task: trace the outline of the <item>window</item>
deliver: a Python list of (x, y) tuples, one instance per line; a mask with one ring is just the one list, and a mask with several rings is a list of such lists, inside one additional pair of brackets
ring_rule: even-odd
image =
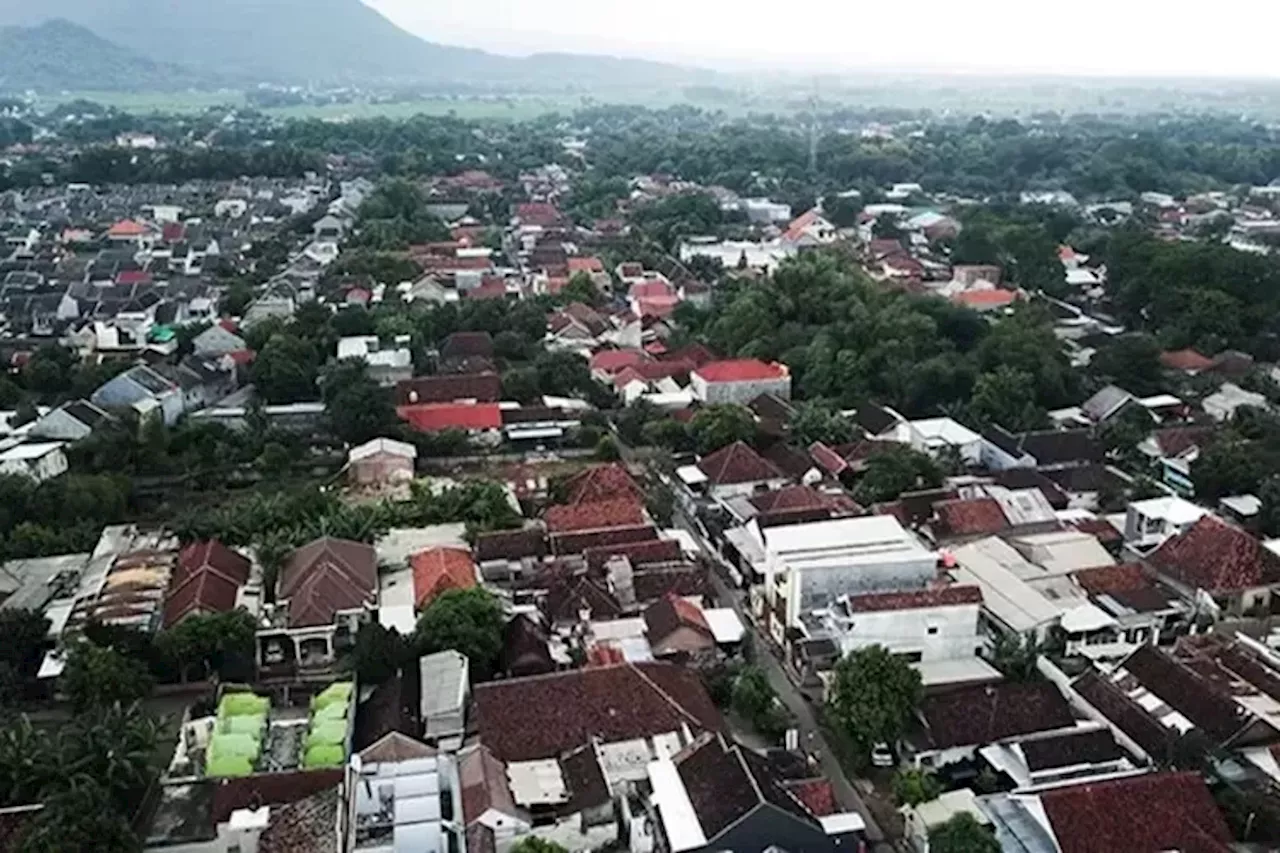
[(933, 635), (937, 635), (940, 629), (936, 626), (929, 626), (927, 629), (927, 634), (931, 636)]

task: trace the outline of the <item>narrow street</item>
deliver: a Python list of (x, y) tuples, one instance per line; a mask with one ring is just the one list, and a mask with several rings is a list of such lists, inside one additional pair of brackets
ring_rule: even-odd
[[(732, 606), (745, 627), (752, 633), (757, 662), (765, 672), (772, 687), (796, 719), (801, 747), (805, 752), (816, 752), (824, 775), (830, 780), (842, 808), (858, 812), (866, 823), (866, 834), (874, 853), (894, 853), (898, 849), (891, 843), (842, 767), (819, 727), (810, 704), (792, 682), (772, 652), (772, 643), (761, 636), (741, 591), (732, 589), (713, 570), (709, 575), (719, 601)], [(691, 534), (710, 559), (721, 561), (719, 554), (702, 536), (697, 526), (678, 509), (675, 515), (677, 525)]]

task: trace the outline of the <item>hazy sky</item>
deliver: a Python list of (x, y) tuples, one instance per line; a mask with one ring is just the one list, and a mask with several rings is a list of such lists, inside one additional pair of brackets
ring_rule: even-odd
[(1280, 77), (1280, 58), (1269, 38), (1280, 28), (1280, 5), (1272, 0), (1218, 0), (1206, 6), (1184, 1), (1170, 5), (1149, 0), (1081, 0), (1063, 5), (1022, 0), (810, 0), (806, 3), (752, 0), (440, 0), (365, 0), (401, 26), (429, 40), (514, 54), (542, 51), (591, 52), (700, 63), (717, 67), (747, 64), (809, 69), (953, 70), (1100, 74), (1250, 76)]

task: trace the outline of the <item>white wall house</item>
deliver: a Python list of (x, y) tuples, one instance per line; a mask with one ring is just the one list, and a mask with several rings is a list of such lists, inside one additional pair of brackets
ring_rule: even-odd
[(825, 610), (801, 616), (806, 629), (813, 624), (835, 642), (842, 656), (872, 645), (880, 645), (913, 663), (974, 658), (984, 645), (978, 631), (982, 598), (981, 590), (977, 586), (955, 585), (947, 587), (903, 592), (875, 593), (841, 597)]
[(1127, 506), (1124, 535), (1126, 545), (1142, 549), (1154, 548), (1172, 536), (1185, 532), (1205, 515), (1210, 514), (1208, 510), (1182, 498), (1171, 496), (1133, 502)]
[(765, 580), (760, 605), (777, 642), (783, 643), (787, 627), (799, 626), (802, 612), (825, 608), (840, 596), (876, 592), (922, 589), (936, 576), (937, 557), (892, 516), (869, 516), (765, 528), (759, 532), (765, 555)]
[(975, 467), (982, 464), (984, 443), (982, 436), (950, 418), (944, 417), (903, 422), (898, 424), (893, 436), (894, 440), (909, 445), (914, 449), (936, 458), (952, 453), (956, 454), (966, 465)]
[(39, 482), (51, 479), (65, 472), (68, 468), (68, 463), (61, 443), (44, 442), (20, 444), (0, 452), (0, 474), (6, 474), (23, 476)]

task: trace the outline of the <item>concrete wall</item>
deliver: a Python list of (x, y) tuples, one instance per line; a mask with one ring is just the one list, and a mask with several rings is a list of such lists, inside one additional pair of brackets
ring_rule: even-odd
[(857, 613), (853, 615), (852, 626), (838, 637), (842, 653), (848, 654), (857, 649), (876, 644), (884, 645), (893, 653), (920, 653), (923, 662), (971, 658), (982, 643), (978, 633), (979, 604), (966, 604), (941, 607)]
[(774, 379), (739, 382), (724, 382), (708, 383), (695, 372), (691, 376), (691, 387), (696, 398), (707, 404), (716, 404), (735, 403), (744, 406), (762, 394), (771, 393), (783, 399), (791, 399), (791, 376), (786, 376)]

